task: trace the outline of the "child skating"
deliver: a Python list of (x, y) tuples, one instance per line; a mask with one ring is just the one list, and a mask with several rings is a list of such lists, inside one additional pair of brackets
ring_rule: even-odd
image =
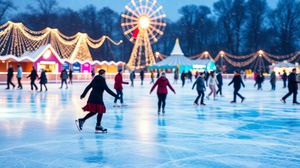
[(166, 99), (168, 92), (167, 86), (176, 94), (175, 90), (173, 88), (170, 84), (166, 76), (165, 72), (162, 72), (161, 77), (157, 80), (153, 86), (150, 91), (150, 95), (151, 94), (153, 90), (154, 90), (156, 86), (158, 87), (157, 91), (158, 101), (158, 113), (159, 115), (162, 107), (162, 112), (164, 115), (165, 111)]
[(87, 103), (85, 107), (83, 107), (83, 110), (89, 112), (84, 118), (79, 118), (81, 119), (76, 120), (76, 124), (79, 130), (80, 132), (86, 120), (93, 116), (97, 114), (97, 121), (95, 129), (96, 133), (103, 133), (107, 132), (107, 129), (103, 128), (101, 124), (103, 113), (107, 112), (106, 111), (106, 108), (103, 101), (103, 92), (105, 91), (111, 95), (116, 98), (118, 98), (118, 97), (114, 92), (109, 89), (106, 83), (105, 78), (105, 70), (101, 69), (100, 71), (99, 69), (99, 75), (95, 76), (91, 83), (87, 86), (83, 93), (80, 97), (82, 99), (84, 98), (90, 89), (92, 89), (92, 90), (89, 96)]
[(193, 85), (192, 89), (194, 89), (195, 85), (197, 90), (198, 95), (194, 102), (194, 105), (199, 105), (199, 103), (198, 103), (200, 96), (201, 98), (201, 105), (205, 106), (204, 101), (204, 99), (205, 93), (204, 93), (206, 89), (205, 85), (204, 74), (202, 73), (201, 72), (199, 77), (198, 77)]

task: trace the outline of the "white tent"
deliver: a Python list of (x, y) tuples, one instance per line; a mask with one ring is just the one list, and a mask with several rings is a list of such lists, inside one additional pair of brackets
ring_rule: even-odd
[(176, 39), (176, 42), (172, 52), (171, 52), (170, 56), (169, 56), (163, 60), (154, 65), (154, 67), (160, 68), (173, 68), (179, 66), (191, 66), (193, 65), (193, 61), (186, 57), (184, 55), (182, 51), (179, 43), (179, 39)]

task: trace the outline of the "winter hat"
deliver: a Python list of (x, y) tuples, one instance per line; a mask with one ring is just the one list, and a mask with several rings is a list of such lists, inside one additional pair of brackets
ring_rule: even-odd
[(98, 71), (99, 75), (101, 75), (105, 74), (106, 71), (103, 69), (102, 69)]

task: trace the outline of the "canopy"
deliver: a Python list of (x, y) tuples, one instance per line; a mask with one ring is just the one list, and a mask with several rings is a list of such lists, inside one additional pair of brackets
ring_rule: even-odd
[(186, 57), (184, 55), (182, 51), (179, 43), (179, 39), (176, 39), (176, 42), (172, 52), (171, 51), (171, 55), (149, 68), (155, 69), (153, 68), (160, 68), (164, 69), (171, 68), (176, 68), (178, 66), (191, 66), (193, 65), (193, 61)]

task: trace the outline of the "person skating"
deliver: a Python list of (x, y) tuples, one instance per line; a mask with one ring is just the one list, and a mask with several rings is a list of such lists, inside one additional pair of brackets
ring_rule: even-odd
[(293, 104), (295, 104), (299, 105), (300, 103), (298, 102), (297, 101), (298, 84), (300, 82), (296, 80), (296, 75), (297, 77), (296, 70), (295, 68), (293, 69), (291, 74), (289, 74), (288, 79), (288, 88), (289, 92), (280, 100), (285, 104), (286, 103), (286, 99), (291, 95), (293, 94)]
[(38, 88), (36, 84), (35, 85), (35, 81), (38, 77), (37, 71), (36, 70), (34, 66), (33, 65), (32, 70), (29, 76), (26, 77), (31, 79), (30, 80), (31, 82), (30, 81), (31, 89), (32, 91), (34, 86), (35, 90), (38, 90)]
[(73, 72), (71, 68), (69, 70), (69, 83), (72, 84), (73, 84)]
[(140, 74), (141, 85), (143, 85), (144, 77), (144, 70), (142, 70), (141, 69)]
[(95, 70), (93, 68), (91, 71), (91, 77), (94, 78), (95, 76)]
[(216, 93), (217, 96), (220, 92), (220, 96), (223, 97), (222, 86), (223, 88), (223, 79), (222, 72), (219, 72), (216, 77), (218, 82), (218, 86), (217, 84), (218, 89)]
[(194, 89), (195, 85), (197, 90), (198, 95), (194, 102), (194, 105), (199, 105), (198, 102), (200, 97), (201, 99), (200, 104), (203, 105), (205, 105), (204, 102), (205, 91), (206, 89), (205, 85), (204, 74), (202, 73), (201, 72), (193, 85), (192, 89)]
[(286, 88), (287, 85), (286, 84), (288, 77), (286, 71), (287, 70), (283, 70), (282, 80), (283, 82), (283, 88)]
[(12, 65), (9, 65), (9, 67), (7, 71), (7, 88), (5, 89), (9, 90), (10, 89), (10, 85), (14, 86), (12, 87), (15, 88), (15, 86), (13, 82), (12, 83), (13, 75), (14, 71)]
[(151, 72), (150, 78), (151, 76), (151, 80), (150, 84), (153, 84), (154, 82), (155, 75), (153, 69)]
[(179, 77), (179, 72), (177, 68), (174, 73), (174, 84), (177, 84)]
[[(116, 91), (118, 97), (120, 98), (121, 106), (125, 106), (124, 102), (123, 101), (123, 86), (121, 85), (125, 84), (129, 84), (128, 82), (124, 82), (123, 79), (122, 75), (122, 71), (121, 68), (118, 72), (118, 73), (115, 77), (115, 81), (114, 88)], [(117, 100), (117, 98), (115, 98), (114, 103), (114, 107), (118, 107)]]
[(184, 87), (186, 78), (186, 74), (184, 70), (181, 74), (182, 87)]
[(257, 90), (263, 90), (262, 87), (262, 83), (264, 82), (265, 78), (263, 74), (263, 72), (260, 72), (258, 75), (256, 81), (257, 79), (257, 86), (258, 86)]
[(229, 87), (232, 84), (234, 84), (234, 94), (233, 101), (230, 103), (236, 103), (236, 96), (239, 96), (241, 99), (241, 103), (243, 103), (245, 99), (245, 97), (244, 97), (238, 93), (241, 87), (241, 84), (244, 88), (245, 86), (243, 82), (242, 78), (239, 72), (237, 71), (235, 71), (234, 76), (232, 80), (228, 85)]
[(40, 92), (44, 91), (43, 90), (43, 85), (45, 87), (45, 91), (48, 91), (46, 84), (47, 84), (47, 79), (46, 72), (43, 68), (39, 79), (40, 81)]
[(89, 96), (86, 106), (85, 105), (82, 109), (86, 112), (90, 112), (83, 118), (81, 118), (77, 120), (76, 121), (79, 131), (81, 131), (86, 120), (93, 116), (97, 114), (97, 121), (95, 129), (96, 133), (99, 132), (105, 132), (108, 130), (104, 128), (103, 128), (101, 124), (103, 114), (106, 112), (106, 108), (104, 103), (103, 100), (103, 92), (105, 91), (111, 95), (116, 98), (118, 98), (118, 97), (114, 92), (109, 89), (106, 83), (105, 78), (105, 70), (102, 69), (98, 71), (99, 75), (95, 76), (90, 84), (86, 87), (84, 91), (80, 97), (82, 99), (86, 96), (90, 89), (92, 89)]
[(215, 72), (213, 71), (212, 71), (209, 76), (208, 78), (207, 85), (208, 85), (210, 89), (210, 93), (208, 94), (206, 98), (209, 99), (209, 98), (212, 94), (215, 101), (216, 99), (216, 87), (218, 84), (218, 82), (215, 76)]
[(20, 64), (18, 64), (17, 68), (18, 66), (17, 71), (17, 75), (18, 85), (18, 89), (23, 89), (22, 83), (21, 82), (23, 73), (22, 68)]
[(61, 85), (60, 89), (64, 88), (63, 87), (63, 83), (64, 84), (66, 85), (66, 89), (68, 89), (67, 78), (68, 80), (68, 73), (66, 69), (65, 69), (61, 72), (60, 76), (61, 80)]
[(272, 71), (270, 77), (271, 90), (274, 91), (276, 90), (276, 75), (275, 71)]
[(187, 77), (192, 84), (192, 80), (193, 76), (191, 71), (188, 71), (187, 76)]
[(175, 90), (173, 88), (170, 84), (166, 76), (165, 72), (162, 72), (161, 75), (161, 77), (157, 80), (153, 86), (150, 91), (150, 95), (152, 92), (156, 87), (156, 86), (158, 87), (157, 91), (158, 103), (158, 114), (160, 114), (162, 108), (162, 112), (163, 114), (165, 113), (166, 99), (168, 92), (167, 86), (176, 94)]
[(130, 74), (130, 76), (131, 86), (134, 87), (135, 71), (133, 70)]

